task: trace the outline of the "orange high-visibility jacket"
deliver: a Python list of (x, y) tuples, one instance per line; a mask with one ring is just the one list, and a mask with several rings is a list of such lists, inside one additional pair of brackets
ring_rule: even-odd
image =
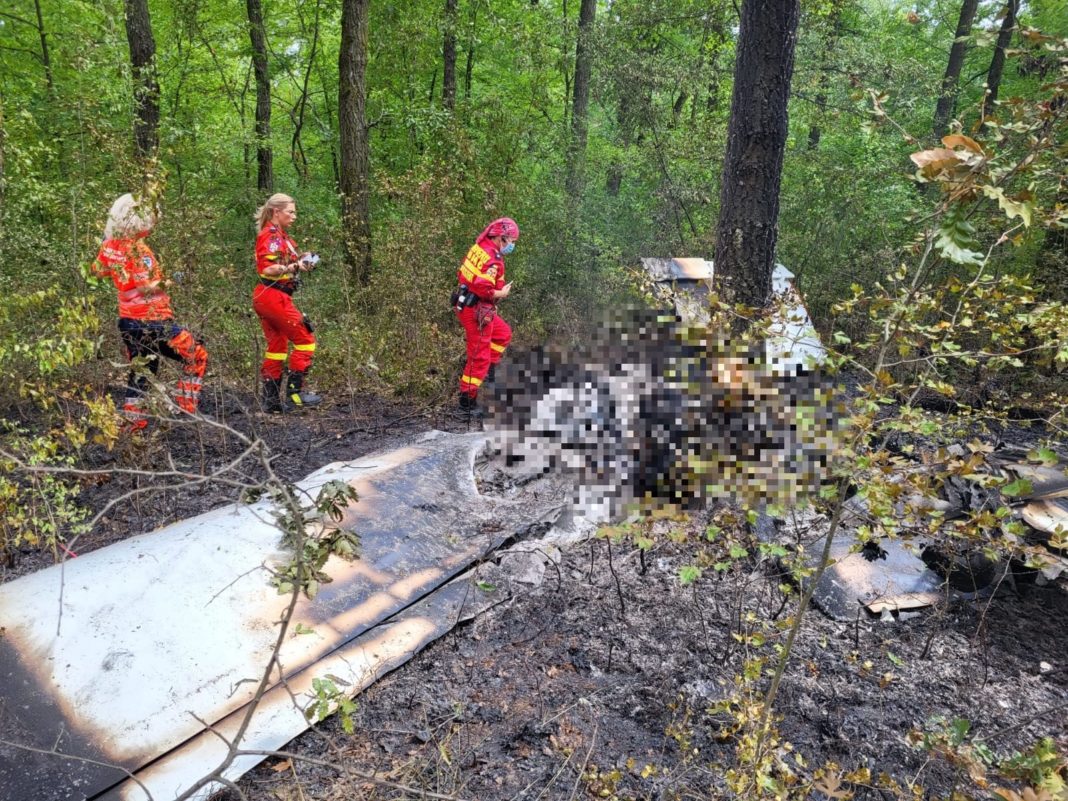
[(145, 293), (145, 285), (162, 280), (163, 276), (155, 255), (142, 238), (129, 239), (110, 239), (103, 242), (98, 255), (92, 266), (93, 274), (103, 278), (111, 278), (118, 292), (118, 317), (146, 321), (168, 320), (174, 317), (168, 294), (158, 287), (153, 291)]

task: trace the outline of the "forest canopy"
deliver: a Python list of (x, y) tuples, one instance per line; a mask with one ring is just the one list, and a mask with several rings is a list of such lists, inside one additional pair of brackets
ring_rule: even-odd
[[(99, 246), (106, 209), (124, 191), (159, 191), (163, 217), (152, 238), (181, 316), (211, 346), (213, 380), (252, 384), (260, 356), (251, 309), (253, 212), (271, 190), (298, 199), (297, 240), (322, 254), (325, 265), (304, 288), (303, 302), (319, 325), (318, 380), (387, 391), (433, 395), (452, 384), (459, 339), (446, 302), (460, 256), (489, 219), (506, 213), (519, 221), (524, 235), (508, 266), (518, 288), (509, 303), (518, 345), (580, 338), (599, 307), (633, 292), (633, 271), (641, 256), (712, 255), (738, 30), (736, 5), (718, 0), (631, 1), (447, 0), (393, 4), (332, 0), (221, 2), (214, 0), (16, 0), (0, 12), (0, 220), (6, 249), (2, 269), (20, 298), (6, 304), (0, 354), (6, 374), (73, 369), (89, 353), (112, 357), (111, 298), (82, 277)], [(1008, 161), (1045, 135), (1040, 164), (1001, 191), (995, 175), (985, 207), (958, 224), (957, 253), (983, 250), (1001, 235), (1005, 209), (1024, 209), (1028, 222), (989, 257), (999, 273), (1032, 276), (1043, 298), (1063, 294), (1064, 240), (1063, 105), (1065, 6), (1056, 0), (893, 2), (828, 0), (802, 4), (779, 206), (778, 260), (793, 271), (822, 332), (842, 324), (830, 309), (857, 285), (869, 289), (904, 262), (931, 216), (948, 212), (947, 193), (918, 184), (912, 153), (942, 147), (942, 134), (959, 132)]]

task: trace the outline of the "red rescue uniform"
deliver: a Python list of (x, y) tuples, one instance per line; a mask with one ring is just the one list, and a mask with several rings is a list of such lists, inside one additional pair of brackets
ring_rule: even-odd
[[(266, 341), (266, 352), (261, 367), (261, 374), (264, 379), (278, 380), (282, 377), (283, 364), (289, 355), (289, 373), (305, 373), (311, 366), (317, 342), (306, 318), (293, 303), (292, 296), (297, 287), (295, 262), (301, 257), (295, 242), (281, 227), (267, 222), (257, 237), (255, 251), (257, 272), (261, 279), (254, 289), (252, 297), (253, 308), (259, 317)], [(279, 264), (294, 264), (294, 272), (275, 277), (264, 277), (263, 270)], [(293, 345), (292, 355), (287, 353), (290, 341)]]
[(460, 393), (474, 398), (491, 367), (499, 362), (512, 336), (511, 328), (497, 313), (494, 292), (505, 287), (505, 266), (502, 255), (492, 240), (484, 234), (469, 250), (459, 267), (457, 277), (460, 284), (465, 285), (477, 296), (478, 302), (457, 312), (457, 316), (464, 329), (466, 338), (466, 362), (460, 381)]
[[(142, 237), (129, 239), (110, 239), (104, 241), (91, 269), (96, 276), (111, 279), (118, 293), (119, 330), (129, 361), (143, 357), (153, 375), (158, 373), (160, 355), (181, 362), (184, 376), (177, 383), (176, 404), (191, 415), (197, 411), (208, 355), (202, 343), (198, 342), (191, 332), (175, 322), (169, 296), (160, 286), (163, 279), (162, 271), (155, 256)], [(134, 369), (129, 372), (123, 410), (132, 430), (142, 429), (148, 424), (146, 416), (140, 400), (148, 389), (148, 378)]]
[(155, 256), (143, 238), (131, 239), (109, 239), (104, 241), (92, 269), (95, 275), (112, 280), (118, 293), (119, 317), (128, 319), (157, 321), (173, 319), (169, 296), (157, 286), (156, 291), (146, 291), (147, 285), (162, 281), (163, 275)]

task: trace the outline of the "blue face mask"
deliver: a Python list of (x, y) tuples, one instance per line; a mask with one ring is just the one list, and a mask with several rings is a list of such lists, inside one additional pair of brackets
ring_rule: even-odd
[(515, 243), (513, 242), (508, 242), (504, 247), (499, 250), (502, 255), (508, 255), (514, 251)]

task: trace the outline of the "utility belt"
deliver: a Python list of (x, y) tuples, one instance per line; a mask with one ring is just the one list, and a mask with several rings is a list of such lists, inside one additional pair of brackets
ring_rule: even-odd
[(300, 285), (296, 280), (289, 280), (282, 282), (268, 278), (260, 277), (259, 283), (264, 286), (277, 289), (289, 295), (293, 295)]
[(480, 301), (479, 297), (465, 284), (460, 284), (452, 293), (450, 297), (451, 305), (454, 311), (458, 312), (475, 305)]

